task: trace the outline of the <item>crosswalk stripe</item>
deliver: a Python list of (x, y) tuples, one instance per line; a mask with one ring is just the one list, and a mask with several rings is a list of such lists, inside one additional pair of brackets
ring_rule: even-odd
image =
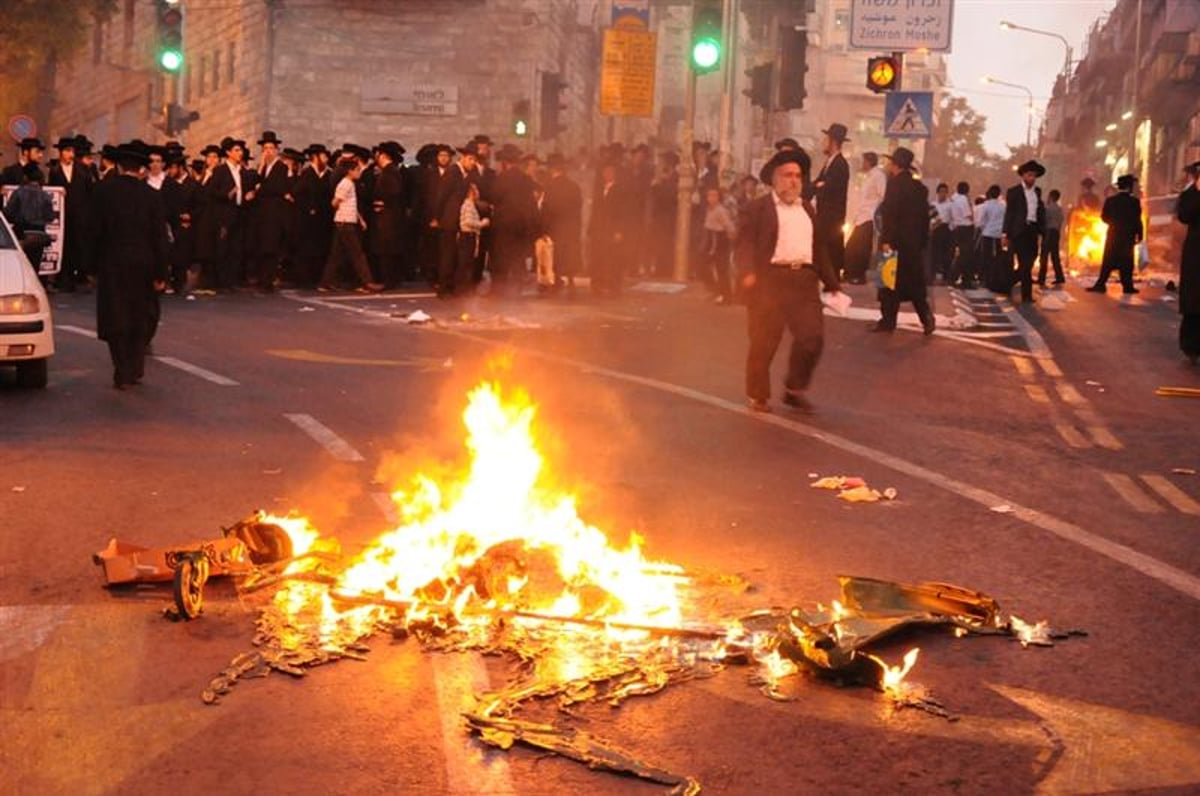
[(1039, 363), (1046, 374), (1054, 378), (1063, 378), (1063, 373), (1059, 367), (1053, 359), (1040, 359)]
[(1163, 509), (1155, 501), (1139, 488), (1135, 481), (1127, 475), (1102, 471), (1101, 475), (1114, 491), (1128, 504), (1137, 511), (1141, 513), (1161, 513)]
[(1043, 404), (1050, 404), (1050, 399), (1048, 394), (1044, 388), (1039, 385), (1032, 384), (1023, 385), (1028, 397), (1036, 403)]
[(1058, 382), (1055, 386), (1060, 396), (1064, 402), (1072, 406), (1085, 406), (1088, 402), (1078, 391), (1074, 386), (1066, 382)]
[(1098, 445), (1109, 450), (1123, 450), (1124, 446), (1109, 429), (1101, 425), (1089, 425), (1087, 429), (1089, 433)]
[(1034, 376), (1034, 368), (1032, 363), (1028, 358), (1013, 356), (1009, 357), (1018, 372), (1021, 376), (1028, 378)]
[(1080, 431), (1073, 426), (1065, 423), (1056, 423), (1054, 427), (1059, 434), (1070, 447), (1081, 449), (1091, 447), (1091, 443), (1086, 439)]
[(1163, 476), (1155, 474), (1143, 474), (1139, 477), (1144, 482), (1161, 497), (1182, 513), (1195, 516), (1200, 516), (1200, 503), (1192, 498)]

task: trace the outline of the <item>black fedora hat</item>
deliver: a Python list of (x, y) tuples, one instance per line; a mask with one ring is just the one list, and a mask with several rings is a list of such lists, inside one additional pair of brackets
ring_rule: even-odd
[(788, 149), (797, 150), (801, 148), (797, 140), (791, 137), (785, 137), (778, 140), (774, 143), (774, 148), (776, 151)]
[(834, 141), (838, 143), (843, 143), (848, 140), (848, 128), (844, 125), (840, 123), (832, 123), (828, 129), (821, 131), (827, 135)]
[(473, 137), (472, 141), (478, 144), (489, 146), (493, 145), (492, 139), (487, 135), (483, 133), (479, 133)]
[(376, 148), (378, 152), (385, 154), (394, 161), (400, 161), (406, 151), (397, 141), (386, 141), (380, 143)]
[(298, 162), (305, 159), (305, 155), (300, 151), (290, 147), (288, 147), (281, 150), (281, 157)]
[(210, 154), (214, 154), (220, 156), (224, 154), (224, 148), (214, 144), (209, 144), (201, 150), (199, 154), (205, 157)]
[(322, 154), (329, 155), (330, 153), (328, 149), (324, 144), (316, 143), (309, 145), (304, 151), (305, 157), (310, 158), (317, 154)]
[(1046, 168), (1036, 161), (1032, 159), (1018, 166), (1017, 173), (1020, 175), (1031, 172), (1035, 174), (1038, 178), (1046, 174)]
[(470, 141), (464, 146), (457, 149), (458, 153), (464, 155), (478, 156), (479, 152), (478, 142), (474, 141)]
[(61, 136), (58, 141), (54, 146), (56, 149), (61, 150), (69, 148), (74, 149), (78, 149), (78, 138), (76, 137)]
[(27, 137), (20, 140), (18, 146), (20, 150), (25, 151), (33, 149), (46, 149), (43, 143), (40, 139), (33, 137)]
[(1135, 176), (1131, 174), (1126, 174), (1119, 177), (1116, 182), (1117, 190), (1132, 190), (1137, 180)]
[(801, 148), (793, 150), (789, 149), (778, 150), (767, 162), (760, 171), (760, 180), (765, 184), (771, 184), (774, 172), (778, 167), (787, 163), (796, 163), (800, 168), (802, 175), (806, 180), (810, 172), (811, 164), (810, 156)]
[(257, 142), (259, 146), (269, 143), (278, 146), (282, 145), (282, 142), (274, 131), (264, 131)]
[(113, 158), (122, 168), (138, 168), (147, 166), (149, 162), (149, 154), (145, 145), (137, 141), (132, 141), (115, 148)]

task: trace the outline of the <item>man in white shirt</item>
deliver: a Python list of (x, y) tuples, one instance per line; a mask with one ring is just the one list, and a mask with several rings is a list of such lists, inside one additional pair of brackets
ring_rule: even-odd
[(974, 209), (970, 199), (970, 185), (966, 182), (961, 181), (957, 184), (955, 193), (950, 200), (950, 230), (954, 252), (954, 258), (950, 269), (949, 282), (954, 284), (960, 281), (964, 288), (974, 287), (977, 277), (973, 255), (975, 239)]
[(770, 412), (770, 366), (786, 327), (793, 337), (782, 403), (804, 413), (813, 409), (805, 394), (823, 349), (823, 308), (820, 296), (822, 282), (827, 292), (839, 291), (838, 275), (828, 262), (813, 264), (814, 227), (812, 209), (801, 197), (811, 164), (804, 150), (777, 152), (762, 170), (763, 181), (773, 186), (771, 192), (748, 203), (740, 221), (736, 261), (742, 274), (741, 283), (747, 294), (749, 342), (746, 367), (746, 388), (748, 407), (755, 412)]
[(850, 284), (865, 284), (866, 273), (869, 268), (874, 247), (875, 227), (875, 215), (886, 189), (886, 175), (878, 163), (878, 155), (874, 152), (865, 152), (862, 156), (860, 175), (852, 219), (854, 227), (846, 247), (845, 266)]
[(948, 183), (939, 183), (936, 188), (935, 198), (931, 208), (932, 214), (931, 249), (933, 274), (944, 282), (948, 281), (953, 251), (953, 245), (951, 233), (951, 205)]

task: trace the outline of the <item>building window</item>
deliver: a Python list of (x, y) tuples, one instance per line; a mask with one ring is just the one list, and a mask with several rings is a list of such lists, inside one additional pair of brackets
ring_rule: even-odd
[(236, 42), (230, 42), (228, 46), (227, 61), (227, 70), (226, 83), (231, 86), (233, 85), (236, 77)]
[(220, 74), (220, 51), (215, 49), (213, 53), (212, 70), (212, 89), (214, 93), (218, 91), (221, 85)]
[(125, 0), (123, 15), (123, 34), (122, 43), (123, 49), (128, 50), (133, 46), (136, 16), (136, 0)]
[(196, 75), (197, 85), (196, 89), (198, 97), (204, 97), (206, 93), (206, 78), (208, 71), (208, 56), (202, 56), (199, 69)]

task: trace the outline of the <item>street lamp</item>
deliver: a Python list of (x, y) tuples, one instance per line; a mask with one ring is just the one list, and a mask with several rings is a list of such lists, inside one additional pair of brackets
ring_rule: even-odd
[(1065, 46), (1065, 57), (1063, 70), (1064, 82), (1064, 94), (1069, 94), (1071, 69), (1073, 50), (1067, 39), (1061, 35), (1053, 32), (1028, 27), (1008, 21), (1002, 21), (998, 24), (1002, 30), (1017, 30), (1034, 34), (1046, 36), (1058, 39)]
[(1032, 146), (1032, 120), (1034, 111), (1033, 104), (1033, 95), (1030, 88), (1019, 84), (1012, 83), (997, 79), (991, 76), (984, 76), (981, 81), (986, 84), (991, 84), (1004, 86), (1019, 89), (1025, 92), (1028, 98), (1027, 111), (1028, 116), (1027, 125), (1026, 146)]

